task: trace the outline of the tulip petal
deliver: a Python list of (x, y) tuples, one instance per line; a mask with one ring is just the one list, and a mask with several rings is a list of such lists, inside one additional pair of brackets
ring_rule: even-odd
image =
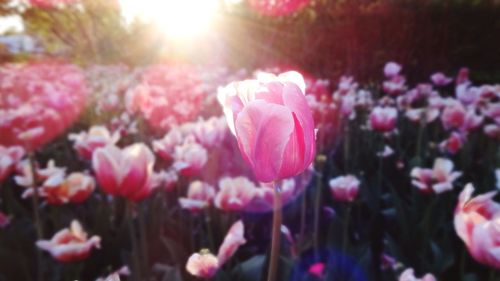
[(121, 152), (117, 147), (113, 146), (108, 146), (104, 148), (99, 148), (93, 153), (92, 162), (93, 168), (96, 174), (97, 179), (102, 189), (106, 192), (115, 195), (118, 191), (118, 185), (121, 181), (119, 176), (121, 173), (118, 166), (117, 160)]
[(283, 162), (283, 155), (286, 146), (294, 127), (294, 122), (292, 114), (288, 108), (279, 105), (267, 103), (261, 100), (257, 100), (248, 104), (240, 113), (237, 117), (235, 124), (238, 143), (243, 156), (252, 168), (258, 181), (269, 182), (278, 179), (278, 174)]

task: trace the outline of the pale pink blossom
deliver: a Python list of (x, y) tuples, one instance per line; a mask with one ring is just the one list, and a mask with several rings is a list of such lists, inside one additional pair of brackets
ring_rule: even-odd
[(136, 201), (141, 200), (148, 196), (157, 185), (160, 178), (155, 176), (153, 169), (155, 159), (154, 155), (148, 147), (142, 143), (136, 143), (121, 149), (112, 145), (96, 149), (93, 154), (92, 165), (98, 182), (103, 191), (112, 195), (125, 197), (131, 200)]
[(395, 76), (399, 75), (400, 71), (402, 70), (402, 66), (400, 64), (390, 61), (392, 62), (387, 62), (384, 67), (384, 74), (387, 78), (391, 78)]
[(390, 147), (391, 146), (385, 145), (383, 150), (379, 152), (377, 152), (377, 156), (382, 158), (386, 158), (389, 157), (394, 154), (394, 150)]
[(459, 85), (464, 84), (468, 84), (470, 83), (469, 76), (469, 69), (465, 67), (462, 67), (457, 75), (456, 80), (456, 84)]
[(198, 181), (194, 181), (189, 184), (187, 197), (182, 197), (178, 199), (179, 203), (183, 209), (187, 209), (194, 212), (201, 211), (212, 203), (212, 201), (215, 196), (216, 191), (214, 187), (204, 182)]
[[(45, 199), (48, 204), (58, 205), (70, 203), (80, 203), (86, 200), (91, 195), (95, 188), (95, 180), (90, 176), (79, 172), (75, 172), (67, 176), (63, 173), (57, 173), (51, 176), (44, 181), (41, 187), (38, 188), (39, 196)], [(28, 188), (22, 195), (23, 198), (32, 197), (34, 192), (33, 188)]]
[(14, 171), (17, 164), (21, 159), (25, 153), (24, 149), (20, 146), (16, 146), (6, 147), (0, 145), (0, 184), (4, 180)]
[(318, 262), (313, 264), (309, 267), (308, 272), (318, 278), (322, 278), (326, 266), (325, 263), (321, 262)]
[(226, 263), (227, 260), (231, 258), (240, 247), (246, 243), (246, 239), (244, 237), (244, 226), (243, 221), (239, 220), (232, 225), (225, 237), (220, 247), (219, 247), (217, 256), (219, 263), (219, 267)]
[(484, 133), (489, 137), (495, 139), (500, 139), (500, 125), (494, 124), (487, 124), (489, 125), (485, 125), (483, 129)]
[(396, 96), (402, 93), (406, 90), (406, 80), (404, 76), (397, 75), (388, 80), (384, 81), (382, 87), (384, 92), (392, 96)]
[(329, 183), (330, 192), (335, 200), (347, 202), (352, 202), (357, 197), (359, 190), (360, 185), (360, 181), (356, 177), (352, 175), (348, 175), (344, 176), (339, 176), (330, 180)]
[(227, 211), (240, 211), (246, 208), (251, 201), (254, 197), (256, 193), (256, 188), (255, 184), (245, 177), (241, 177), (231, 178), (226, 177), (219, 181), (219, 190), (215, 198), (214, 203), (217, 208)]
[(241, 153), (244, 159), (251, 167), (257, 179), (262, 182), (269, 182), (294, 176), (303, 172), (311, 163), (315, 154), (315, 145), (314, 122), (311, 111), (304, 94), (305, 81), (300, 74), (296, 72), (284, 73), (272, 79), (260, 80), (248, 80), (230, 84), (220, 91), (218, 97), (223, 108), (230, 129), (236, 136)]
[(172, 160), (175, 149), (176, 146), (182, 144), (184, 140), (184, 135), (179, 127), (173, 127), (162, 139), (153, 141), (153, 149), (159, 156), (168, 161)]
[(500, 124), (500, 102), (495, 102), (497, 103), (492, 103), (488, 104), (484, 111), (484, 115), (488, 117), (494, 121), (495, 123)]
[[(255, 189), (254, 195), (251, 201), (246, 205), (245, 211), (250, 212), (267, 212), (273, 210), (274, 186), (273, 184), (265, 183), (261, 183), (260, 186)], [(279, 186), (281, 191), (282, 203), (285, 204), (291, 200), (300, 190), (301, 187), (297, 185), (295, 179), (287, 179), (275, 184)]]
[(437, 158), (434, 162), (433, 169), (421, 168), (417, 167), (413, 168), (411, 172), (412, 182), (413, 185), (423, 192), (431, 192), (440, 193), (451, 190), (453, 187), (453, 182), (463, 174), (461, 172), (453, 171), (454, 166), (452, 161), (448, 159), (442, 158)]
[(433, 83), (438, 86), (445, 86), (449, 84), (453, 81), (453, 78), (447, 77), (444, 73), (440, 72), (435, 72), (437, 73), (432, 74), (430, 78)]
[(27, 188), (31, 188), (35, 185), (34, 177), (36, 174), (36, 178), (39, 183), (42, 183), (46, 180), (56, 175), (61, 174), (65, 175), (66, 168), (56, 166), (55, 162), (52, 158), (46, 163), (46, 168), (38, 168), (35, 162), (35, 168), (36, 172), (34, 176), (32, 169), (30, 161), (26, 159), (18, 163), (17, 168), (17, 174), (14, 178), (17, 185)]
[(484, 116), (482, 114), (478, 114), (474, 108), (469, 108), (467, 111), (464, 122), (461, 128), (459, 128), (463, 131), (471, 131), (476, 129), (480, 127), (482, 124), (484, 120)]
[(500, 205), (492, 200), (497, 192), (494, 191), (473, 197), (474, 188), (471, 184), (467, 184), (463, 191), (461, 192), (457, 206), (455, 210), (454, 224), (457, 235), (462, 239), (473, 258), (479, 262), (500, 270), (500, 257), (498, 253), (500, 250)]
[(209, 279), (213, 277), (220, 267), (217, 257), (212, 254), (207, 250), (203, 250), (199, 253), (195, 253), (190, 256), (187, 262), (186, 266), (186, 270), (192, 275), (200, 278)]
[(105, 126), (93, 126), (87, 131), (83, 131), (78, 134), (69, 134), (68, 139), (74, 142), (73, 146), (78, 153), (82, 158), (90, 160), (92, 158), (92, 154), (94, 150), (100, 147), (103, 147), (109, 144), (113, 145), (117, 143), (120, 139), (120, 135), (116, 132), (112, 134), (109, 131)]
[(80, 223), (75, 219), (71, 224), (70, 228), (66, 228), (61, 230), (54, 235), (51, 240), (40, 240), (36, 242), (37, 247), (48, 252), (57, 260), (61, 262), (74, 262), (86, 259), (90, 254), (92, 248), (100, 248), (100, 244), (101, 238), (98, 236), (93, 236), (89, 239), (87, 234), (83, 229)]
[(423, 276), (424, 277), (418, 278), (416, 277), (413, 269), (411, 268), (409, 268), (402, 272), (402, 273), (399, 277), (398, 281), (437, 281), (437, 280), (432, 274), (428, 273)]
[(211, 148), (221, 144), (225, 137), (227, 133), (228, 129), (227, 122), (224, 116), (220, 117), (212, 117), (206, 120), (201, 120), (195, 124), (193, 129), (193, 133), (196, 138), (198, 142), (208, 148)]
[(392, 107), (375, 107), (372, 111), (369, 118), (371, 127), (374, 130), (382, 132), (390, 132), (395, 128), (398, 114), (396, 109)]
[(423, 117), (426, 122), (427, 123), (431, 123), (439, 117), (440, 111), (439, 109), (431, 107), (426, 107), (424, 108), (413, 108), (406, 110), (405, 115), (407, 118), (414, 122), (415, 122), (419, 123), (422, 118)]
[(208, 154), (206, 149), (202, 146), (195, 142), (187, 141), (182, 144), (175, 147), (173, 158), (174, 159), (173, 168), (177, 171), (182, 175), (187, 176), (192, 176), (198, 174), (205, 165), (208, 160)]

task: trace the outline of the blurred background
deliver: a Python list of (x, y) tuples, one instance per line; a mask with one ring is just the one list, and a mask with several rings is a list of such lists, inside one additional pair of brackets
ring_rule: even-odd
[[(342, 74), (354, 75), (361, 82), (370, 82), (381, 77), (380, 70), (386, 61), (393, 60), (402, 63), (409, 78), (418, 81), (435, 71), (451, 71), (467, 65), (472, 71), (474, 80), (480, 82), (499, 81), (500, 72), (500, 0), (341, 0), (337, 1), (319, 0), (292, 0), (276, 6), (267, 6), (261, 3), (273, 1), (239, 1), (235, 0), (181, 1), (86, 0), (64, 8), (37, 9), (18, 0), (1, 0), (0, 5), (0, 33), (0, 61), (20, 61), (29, 59), (54, 57), (85, 65), (96, 64), (123, 63), (133, 66), (169, 61), (185, 61), (206, 65), (222, 65), (233, 68), (263, 68), (276, 65), (297, 68), (320, 77), (337, 78)], [(61, 7), (68, 1), (60, 0)]]

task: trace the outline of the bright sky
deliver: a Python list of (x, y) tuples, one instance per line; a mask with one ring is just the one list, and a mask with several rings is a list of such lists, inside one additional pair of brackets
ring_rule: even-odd
[(23, 24), (21, 18), (18, 16), (3, 16), (5, 17), (0, 17), (0, 35), (6, 32), (6, 31), (13, 30), (17, 32), (20, 32), (24, 29)]

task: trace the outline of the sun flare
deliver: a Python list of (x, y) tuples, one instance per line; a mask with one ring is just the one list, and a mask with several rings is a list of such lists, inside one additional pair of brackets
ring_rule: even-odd
[(142, 20), (155, 23), (169, 38), (178, 39), (185, 39), (198, 36), (209, 30), (212, 23), (213, 18), (219, 7), (219, 0), (145, 0), (141, 1), (133, 0), (120, 0), (124, 16), (128, 21), (138, 17)]

